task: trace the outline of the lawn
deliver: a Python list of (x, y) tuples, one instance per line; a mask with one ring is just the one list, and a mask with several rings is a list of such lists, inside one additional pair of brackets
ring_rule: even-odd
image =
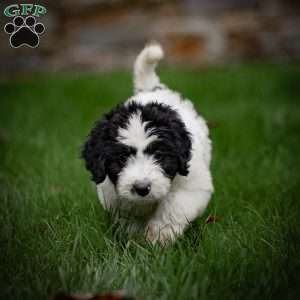
[[(194, 101), (197, 108), (212, 126), (211, 135), (214, 147), (212, 169), (215, 187), (215, 193), (207, 210), (173, 246), (165, 249), (147, 244), (144, 240), (128, 240), (123, 229), (112, 225), (99, 203), (93, 186), (79, 156), (81, 144), (95, 120), (104, 112), (131, 95), (131, 75), (127, 72), (115, 72), (104, 74), (65, 74), (22, 77), (0, 82), (1, 111), (0, 116), (0, 238), (0, 299), (45, 299), (58, 291), (86, 292), (107, 291), (125, 288), (135, 295), (147, 299), (299, 299), (300, 291), (300, 186), (300, 65), (246, 65), (198, 70), (164, 70), (160, 71), (163, 81)], [(221, 217), (218, 222), (206, 224), (205, 219), (209, 214)]]

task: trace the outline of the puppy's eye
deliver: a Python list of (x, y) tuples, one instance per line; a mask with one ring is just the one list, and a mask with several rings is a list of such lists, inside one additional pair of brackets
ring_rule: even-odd
[(127, 161), (128, 155), (124, 154), (121, 154), (119, 157), (119, 161), (123, 163), (125, 163)]
[(129, 154), (132, 155), (136, 155), (137, 151), (137, 149), (133, 147), (130, 147), (129, 150)]
[(164, 157), (164, 153), (159, 151), (156, 151), (154, 154), (155, 158), (159, 160), (163, 158)]

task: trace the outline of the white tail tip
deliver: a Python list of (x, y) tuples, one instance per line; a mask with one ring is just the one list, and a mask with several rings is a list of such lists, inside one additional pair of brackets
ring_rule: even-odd
[(146, 57), (147, 63), (153, 64), (156, 63), (163, 58), (164, 54), (164, 53), (161, 46), (158, 44), (151, 44), (147, 46), (146, 46), (144, 50), (146, 51)]
[(136, 91), (140, 90), (147, 91), (151, 90), (154, 87), (160, 84), (159, 79), (155, 72), (155, 68), (158, 62), (163, 58), (164, 54), (161, 46), (157, 43), (151, 43), (146, 46), (137, 57), (134, 68), (134, 85)]

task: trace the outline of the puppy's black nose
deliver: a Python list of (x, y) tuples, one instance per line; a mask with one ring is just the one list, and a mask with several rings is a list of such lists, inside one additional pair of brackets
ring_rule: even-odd
[(143, 197), (147, 195), (148, 194), (149, 194), (151, 188), (151, 184), (148, 182), (140, 181), (136, 181), (138, 182), (135, 182), (133, 186), (133, 190), (139, 195)]

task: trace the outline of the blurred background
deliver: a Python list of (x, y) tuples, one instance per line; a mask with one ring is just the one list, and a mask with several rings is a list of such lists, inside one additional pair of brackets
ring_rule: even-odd
[[(300, 155), (300, 0), (164, 0), (54, 0), (50, 1), (34, 0), (1, 0), (0, 35), (0, 282), (0, 299), (13, 300), (46, 299), (60, 291), (97, 293), (125, 289), (145, 300), (161, 299), (165, 300), (188, 299), (214, 300), (225, 299), (300, 299), (300, 214)], [(148, 41), (153, 39), (160, 41), (167, 55), (158, 71), (163, 83), (190, 99), (208, 122), (213, 143), (212, 171), (215, 189), (211, 203), (203, 216), (196, 221), (174, 247), (160, 251), (156, 248), (128, 239), (124, 230), (109, 222), (104, 210), (100, 207), (94, 187), (80, 157), (80, 149), (95, 120), (114, 106), (132, 95), (132, 67), (135, 57)], [(24, 46), (15, 50), (9, 45), (9, 35), (3, 31), (4, 24), (13, 20), (2, 14), (5, 6), (17, 3), (43, 4), (49, 12), (37, 20), (45, 24), (46, 30), (41, 36), (39, 47), (32, 49)], [(208, 215), (220, 217), (220, 222), (205, 224)]]
[[(35, 3), (45, 5), (48, 11), (46, 15), (38, 19), (46, 25), (46, 30), (41, 37), (39, 47), (34, 49), (23, 47), (13, 50), (8, 43), (9, 37), (2, 29), (0, 46), (1, 56), (0, 73), (5, 76), (12, 74), (36, 71), (59, 71), (63, 70), (98, 71), (110, 69), (131, 67), (135, 56), (147, 41), (154, 39), (162, 43), (168, 56), (166, 64), (191, 66), (213, 64), (225, 64), (234, 62), (263, 61), (282, 63), (300, 61), (300, 1), (290, 0), (188, 0), (184, 1), (172, 0), (151, 0), (147, 1), (137, 0), (62, 0), (60, 1), (39, 1)], [(32, 3), (32, 1), (1, 1), (2, 12), (7, 5), (15, 3)], [(1, 23), (2, 28), (10, 19), (2, 14)]]

